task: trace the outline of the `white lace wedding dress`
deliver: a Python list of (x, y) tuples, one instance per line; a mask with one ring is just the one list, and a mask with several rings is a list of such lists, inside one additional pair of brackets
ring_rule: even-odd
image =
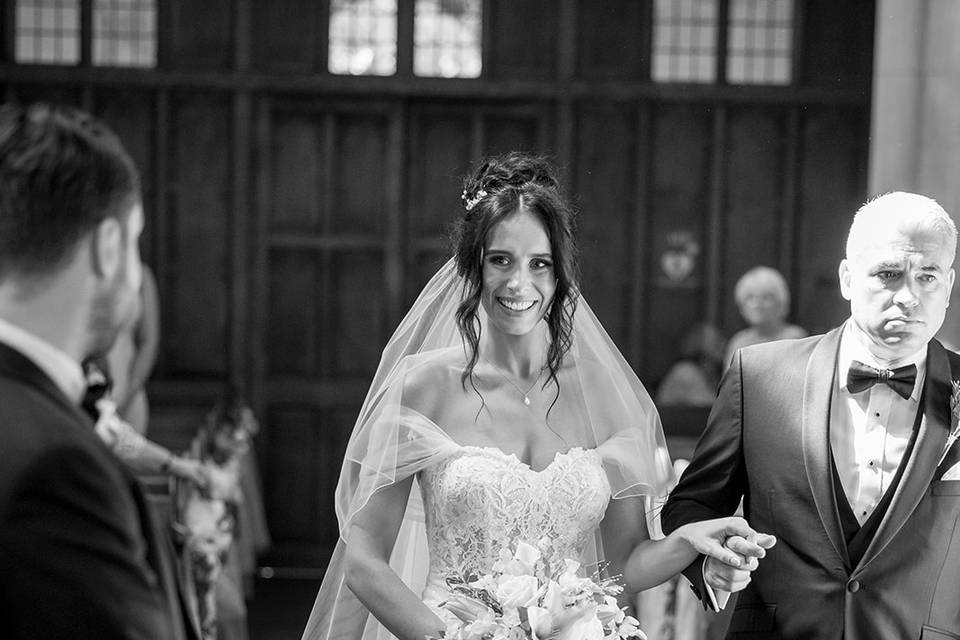
[[(465, 446), (437, 464), (423, 470), (420, 475), (429, 550), (429, 572), (423, 597), (426, 603), (435, 608), (450, 595), (445, 580), (453, 576), (467, 579), (490, 572), (502, 549), (511, 548), (518, 540), (534, 544), (546, 536), (552, 543), (548, 563), (561, 563), (564, 558), (582, 559), (583, 550), (594, 542), (594, 532), (603, 516), (611, 495), (611, 488), (598, 451), (576, 447), (557, 454), (552, 462), (542, 470), (535, 470), (515, 456), (490, 447)], [(449, 621), (451, 613), (441, 612)]]

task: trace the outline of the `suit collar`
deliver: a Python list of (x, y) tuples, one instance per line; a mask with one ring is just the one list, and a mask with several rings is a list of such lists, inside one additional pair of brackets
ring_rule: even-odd
[(929, 342), (927, 358), (927, 375), (923, 392), (923, 412), (916, 443), (890, 505), (871, 543), (864, 554), (860, 567), (869, 562), (881, 552), (900, 530), (927, 491), (937, 469), (938, 461), (945, 445), (950, 426), (950, 399), (952, 387), (952, 378), (950, 364), (946, 350), (937, 340)]
[(0, 342), (9, 346), (28, 358), (41, 370), (76, 404), (80, 403), (86, 386), (81, 365), (69, 355), (57, 347), (22, 327), (0, 317)]
[(822, 523), (835, 552), (849, 570), (850, 564), (840, 520), (832, 478), (829, 424), (840, 340), (842, 327), (829, 332), (815, 345), (804, 374), (801, 427), (802, 433), (804, 463), (811, 492)]
[(16, 379), (48, 396), (50, 400), (58, 404), (76, 416), (85, 424), (89, 424), (90, 420), (51, 378), (36, 364), (29, 358), (16, 349), (0, 341), (0, 376)]

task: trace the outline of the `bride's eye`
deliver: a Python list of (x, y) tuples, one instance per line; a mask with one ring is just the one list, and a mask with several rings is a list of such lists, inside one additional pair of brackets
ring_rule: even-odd
[(543, 259), (536, 259), (531, 262), (531, 267), (535, 270), (544, 270), (551, 269), (553, 265), (552, 261)]

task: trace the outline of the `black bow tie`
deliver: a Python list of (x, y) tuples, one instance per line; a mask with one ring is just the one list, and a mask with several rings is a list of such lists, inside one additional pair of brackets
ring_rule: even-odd
[(892, 369), (877, 369), (853, 359), (848, 372), (847, 381), (847, 388), (850, 393), (857, 393), (871, 388), (874, 384), (884, 383), (905, 399), (909, 398), (912, 393), (915, 384), (917, 372), (917, 366), (912, 364)]

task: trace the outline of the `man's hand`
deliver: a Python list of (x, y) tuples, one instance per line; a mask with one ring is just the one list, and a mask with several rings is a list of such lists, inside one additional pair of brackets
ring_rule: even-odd
[(740, 562), (739, 566), (720, 560), (713, 556), (708, 556), (705, 561), (703, 571), (704, 580), (711, 588), (732, 593), (742, 590), (748, 585), (751, 579), (751, 574), (759, 565), (759, 560), (765, 557), (766, 549), (772, 548), (776, 544), (776, 539), (773, 535), (758, 533), (751, 533), (746, 536), (738, 535), (730, 535), (724, 543), (725, 547), (739, 556)]

